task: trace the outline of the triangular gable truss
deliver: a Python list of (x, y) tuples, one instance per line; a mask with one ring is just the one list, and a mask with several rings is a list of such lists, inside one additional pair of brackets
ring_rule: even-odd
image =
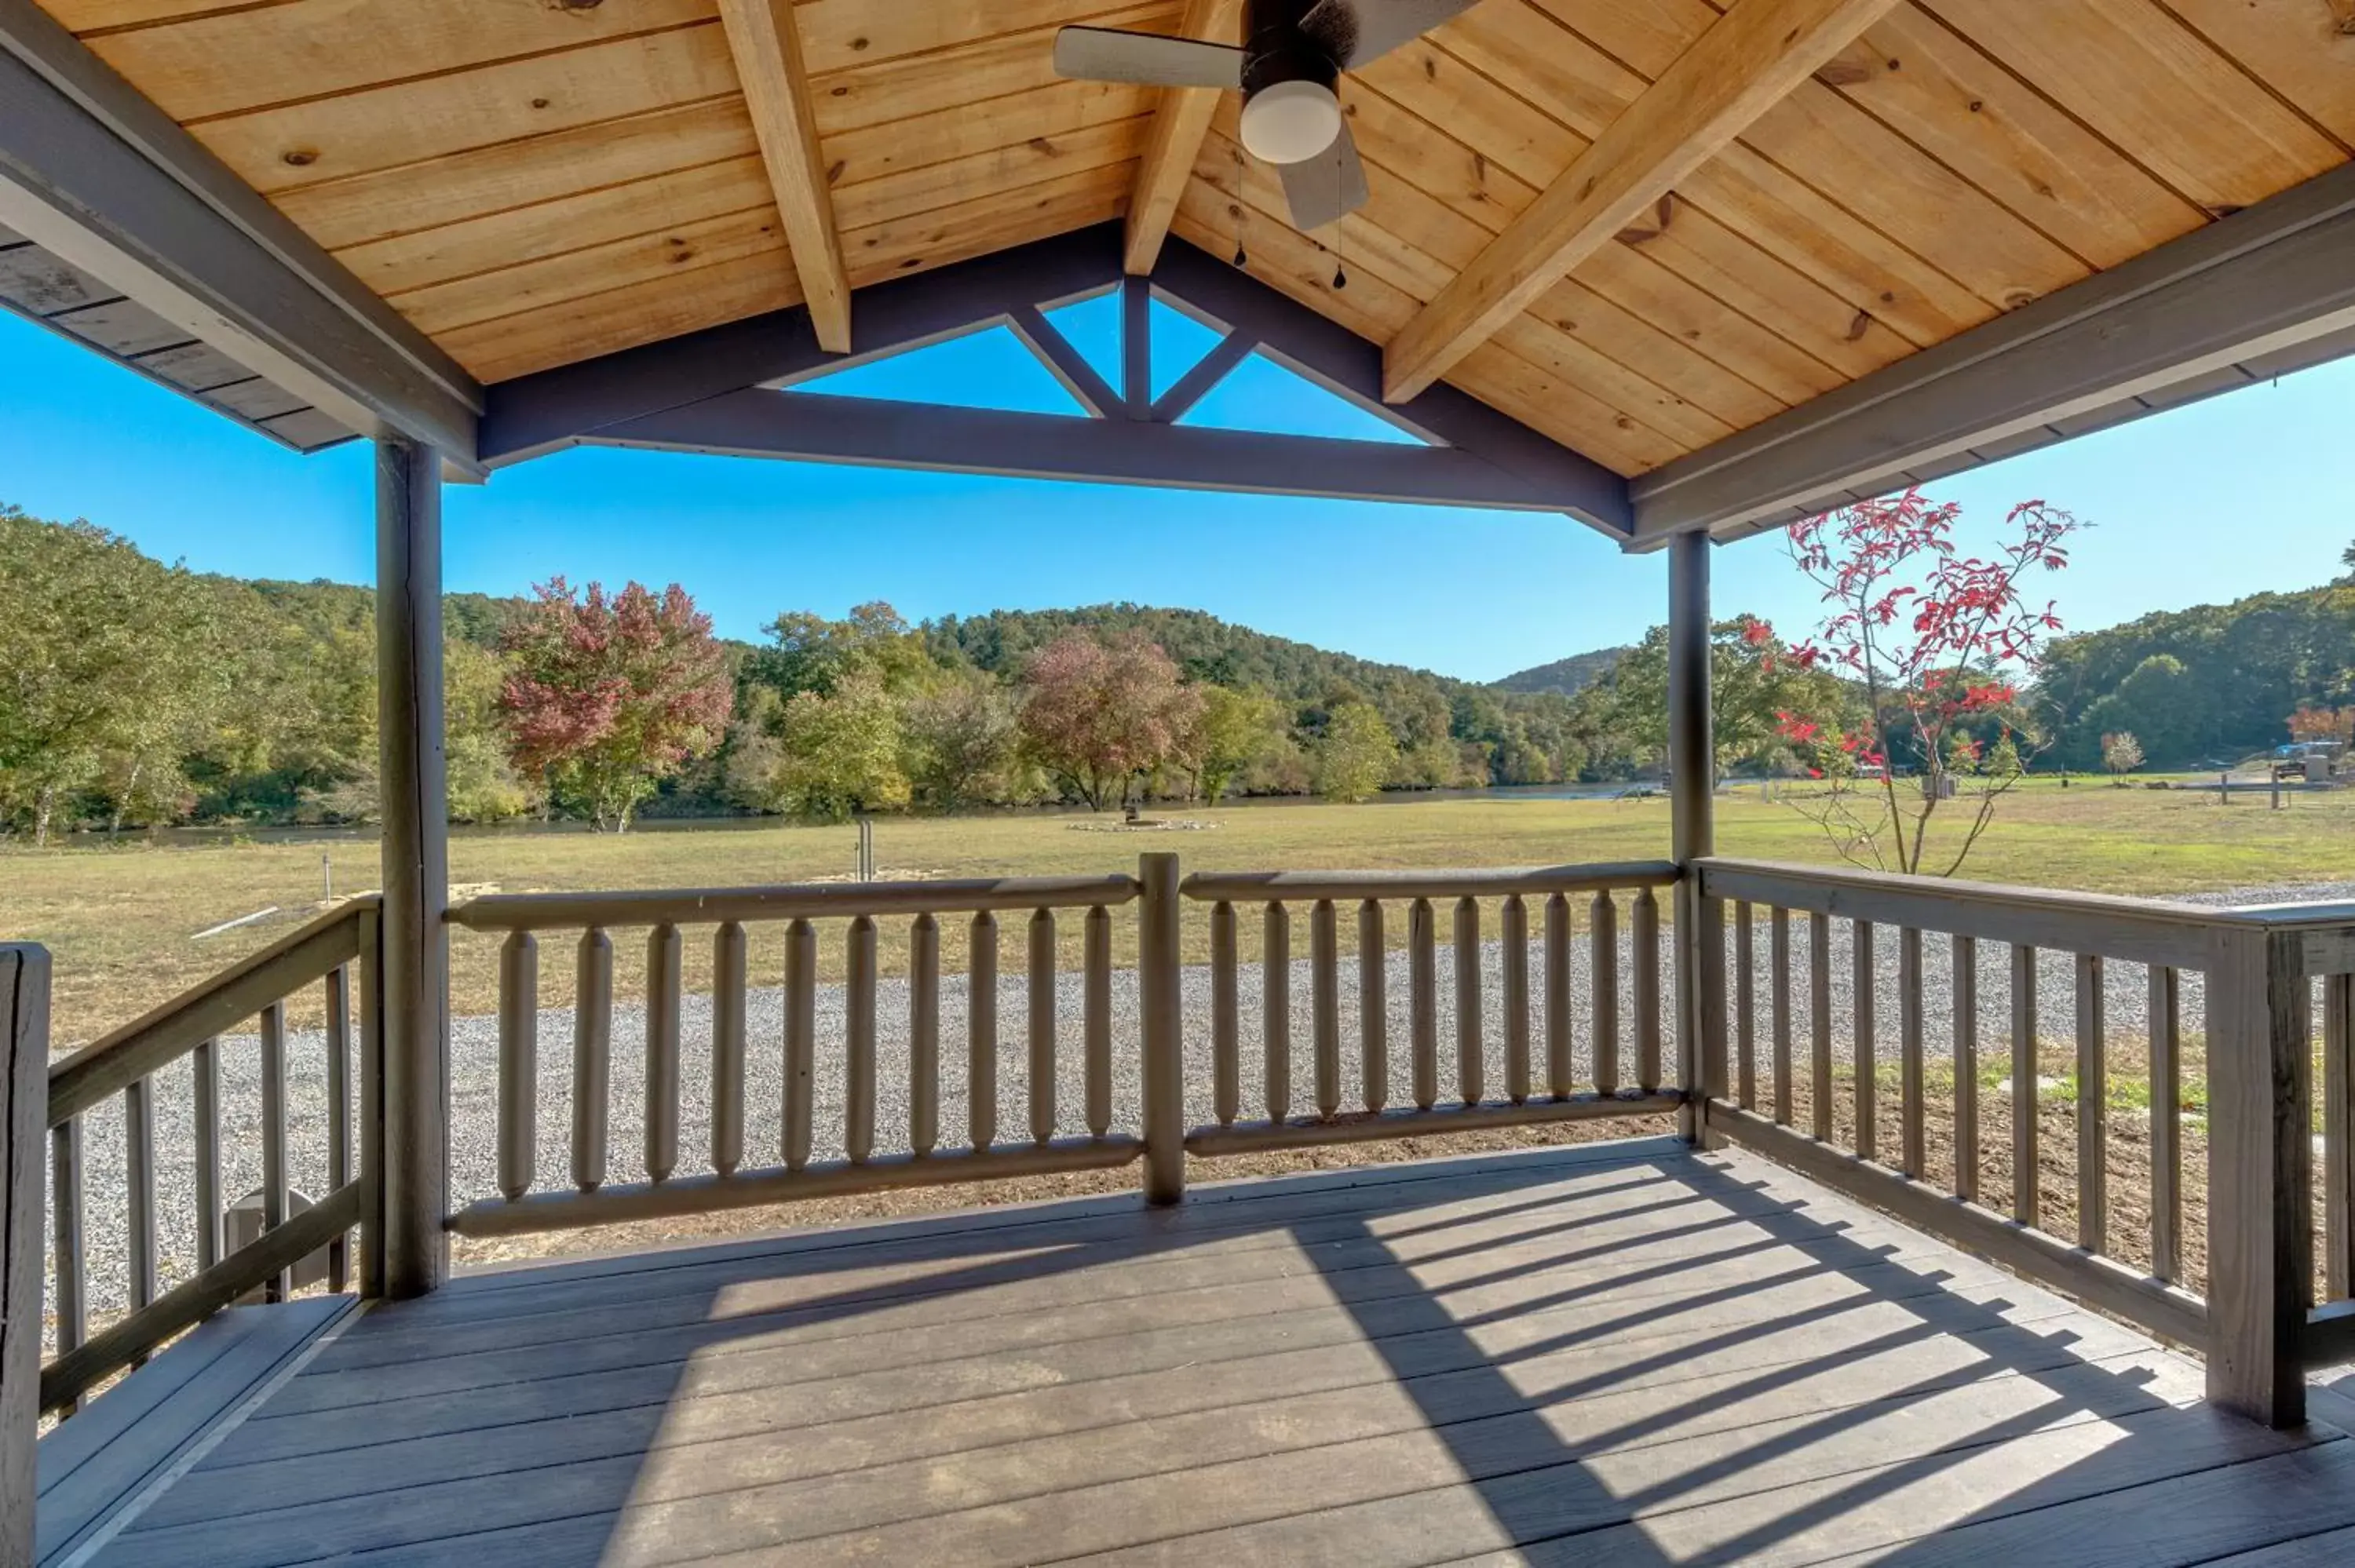
[[(577, 443), (1215, 491), (1565, 513), (1624, 541), (1632, 527), (1625, 480), (1449, 387), (1436, 387), (1400, 408), (1380, 401), (1381, 350), (1244, 274), (1184, 245), (1167, 247), (1150, 280), (1124, 277), (1120, 226), (1107, 224), (861, 291), (854, 355), (826, 355), (799, 307), (492, 387), (481, 450), (493, 468)], [(794, 391), (815, 377), (1001, 324), (1007, 325), (1068, 391), (1086, 418)], [(1420, 439), (1397, 444), (1203, 428), (1178, 421), (1253, 353)], [(1046, 315), (1051, 309), (1117, 289), (1123, 297), (1123, 357), (1118, 386), (1098, 372)], [(1150, 304), (1156, 297), (1221, 335), (1208, 354), (1160, 395), (1151, 395)]]

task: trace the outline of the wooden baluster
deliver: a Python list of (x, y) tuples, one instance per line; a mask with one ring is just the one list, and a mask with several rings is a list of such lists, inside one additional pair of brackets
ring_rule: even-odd
[(1456, 1025), (1456, 1059), (1459, 1097), (1465, 1106), (1476, 1106), (1485, 1098), (1479, 907), (1476, 900), (1467, 896), (1458, 900), (1454, 917), (1454, 956)]
[(910, 940), (910, 1137), (911, 1150), (920, 1157), (931, 1154), (938, 1147), (940, 1071), (939, 1060), (940, 980), (939, 925), (933, 914), (927, 912), (917, 915), (911, 923)]
[(1027, 976), (1028, 1129), (1034, 1142), (1043, 1145), (1052, 1140), (1056, 1126), (1057, 997), (1056, 992), (1056, 920), (1051, 909), (1036, 909), (1028, 924), (1028, 972)]
[(1263, 980), (1264, 1089), (1268, 1120), (1280, 1124), (1288, 1118), (1290, 1107), (1291, 973), (1288, 911), (1280, 902), (1269, 902), (1263, 915)]
[(500, 950), (498, 988), (497, 1179), (501, 1192), (511, 1202), (521, 1199), (532, 1187), (536, 1168), (538, 971), (536, 940), (531, 931), (517, 929), (508, 935)]
[(1870, 921), (1852, 920), (1853, 1063), (1855, 1080), (1855, 1151), (1866, 1160), (1879, 1159), (1877, 1131), (1877, 1019), (1876, 1012), (1877, 949), (1875, 927)]
[(1925, 1054), (1923, 988), (1923, 938), (1920, 929), (1909, 927), (1900, 928), (1899, 975), (1901, 1035), (1901, 1158), (1905, 1174), (1920, 1180), (1926, 1167), (1925, 1097)]
[(571, 1116), (571, 1178), (576, 1188), (584, 1193), (595, 1192), (606, 1181), (608, 1170), (613, 954), (610, 938), (602, 928), (591, 927), (583, 931), (576, 953), (576, 989)]
[(1416, 898), (1410, 907), (1410, 994), (1412, 1068), (1413, 1101), (1418, 1110), (1431, 1110), (1437, 1100), (1437, 1073), (1434, 915), (1428, 898)]
[(1531, 1053), (1527, 915), (1522, 898), (1517, 895), (1507, 897), (1500, 912), (1500, 930), (1507, 1093), (1511, 1104), (1526, 1104), (1531, 1095)]
[[(350, 1139), (351, 1135), (349, 968), (340, 965), (328, 972), (324, 980), (325, 1020), (324, 1042), (328, 1107), (327, 1145), (328, 1189), (336, 1192), (351, 1181)], [(348, 1282), (348, 1235), (339, 1237), (330, 1245), (327, 1289), (332, 1293), (344, 1293)]]
[(1607, 888), (1595, 894), (1591, 908), (1590, 956), (1593, 1067), (1597, 1094), (1607, 1097), (1616, 1094), (1619, 1086), (1618, 1048), (1620, 1034), (1619, 1004), (1619, 962), (1616, 929), (1617, 913), (1614, 897)]
[(1811, 1059), (1811, 1131), (1818, 1141), (1828, 1142), (1834, 1137), (1830, 927), (1828, 915), (1811, 912), (1809, 918), (1809, 964)]
[(1773, 1016), (1772, 1060), (1774, 1083), (1773, 1115), (1777, 1125), (1789, 1126), (1793, 1113), (1792, 1086), (1794, 1044), (1792, 1009), (1791, 941), (1789, 910), (1777, 906), (1770, 911), (1770, 988)]
[(1366, 1110), (1379, 1114), (1388, 1104), (1387, 1002), (1386, 994), (1386, 942), (1382, 909), (1378, 900), (1362, 900), (1359, 913), (1359, 1001), (1362, 1091)]
[(1657, 1090), (1661, 1081), (1662, 1023), (1658, 902), (1651, 887), (1639, 888), (1632, 902), (1631, 940), (1633, 973), (1633, 1007), (1636, 1045), (1638, 1086), (1647, 1094)]
[(126, 1225), (130, 1304), (133, 1310), (153, 1302), (157, 1293), (157, 1266), (155, 1214), (155, 1151), (152, 1078), (142, 1077), (123, 1089), (123, 1122), (125, 1138)]
[(721, 922), (714, 933), (711, 1063), (711, 1160), (715, 1173), (723, 1178), (732, 1175), (742, 1162), (744, 1149), (748, 964), (747, 938), (740, 922)]
[[(2355, 1136), (2355, 1042), (2350, 1042), (2350, 1013), (2355, 1012), (2355, 974), (2337, 973), (2323, 976), (2324, 1047), (2321, 1091), (2324, 1143), (2324, 1273), (2327, 1301), (2341, 1301), (2355, 1296), (2355, 1149), (2350, 1146)], [(2154, 1165), (2158, 1148), (2154, 1138)]]
[(985, 910), (975, 914), (970, 927), (968, 999), (968, 1101), (970, 1146), (976, 1152), (988, 1150), (995, 1139), (997, 1110), (997, 1006), (998, 927), (993, 913)]
[(1572, 1022), (1571, 1016), (1572, 975), (1571, 963), (1572, 915), (1567, 896), (1558, 891), (1546, 900), (1544, 914), (1544, 975), (1548, 1090), (1556, 1101), (1566, 1100), (1575, 1092)]
[(2075, 955), (2078, 1157), (2078, 1245), (2097, 1254), (2105, 1249), (2106, 1236), (2106, 1088), (2105, 962), (2099, 955), (2082, 953)]
[(877, 929), (871, 917), (862, 915), (852, 919), (847, 933), (846, 1049), (846, 1152), (852, 1164), (864, 1163), (872, 1154), (875, 1133), (878, 969)]
[[(287, 1217), (288, 1188), (286, 1075), (283, 1003), (274, 1001), (263, 1007), (259, 1020), (263, 1186), (263, 1231), (265, 1234), (283, 1224)], [(285, 1300), (291, 1293), (291, 1271), (282, 1269), (265, 1283), (265, 1300), (275, 1302)]]
[(1112, 920), (1107, 907), (1094, 905), (1085, 916), (1084, 932), (1083, 1073), (1086, 1123), (1091, 1136), (1100, 1139), (1109, 1135), (1112, 1115), (1111, 1076), (1112, 1073)]
[(1221, 900), (1213, 906), (1210, 921), (1210, 954), (1212, 1001), (1212, 1040), (1215, 1117), (1220, 1127), (1231, 1127), (1240, 1113), (1240, 1021), (1236, 918), (1231, 904)]
[[(2170, 1283), (2179, 1278), (2181, 1263), (2181, 1102), (2179, 973), (2174, 968), (2152, 964), (2148, 969), (2151, 1113), (2150, 1130), (2152, 1274)], [(2333, 1026), (2331, 1009), (2335, 1008), (2341, 1085), (2345, 1069), (2346, 985), (2350, 977), (2334, 976), (2326, 980), (2326, 1030)], [(2344, 1162), (2347, 1142), (2342, 1136), (2327, 1143), (2332, 1156)], [(2335, 1298), (2350, 1294), (2343, 1283), (2333, 1291)], [(2345, 1268), (2344, 1247), (2332, 1249)]]
[(2040, 1225), (2040, 1201), (2037, 1009), (2038, 954), (2033, 947), (2014, 944), (2011, 952), (2013, 1174), (2015, 1220), (2032, 1228)]
[[(80, 1116), (75, 1116), (51, 1129), (52, 1158), (53, 1309), (57, 1351), (61, 1355), (80, 1346), (87, 1339), (87, 1298), (84, 1266), (85, 1245), (84, 1226), (83, 1131)], [(66, 1406), (63, 1414), (71, 1414), (80, 1405), (79, 1398)]]
[(219, 1109), (218, 1041), (208, 1038), (192, 1051), (192, 1138), (195, 1158), (194, 1188), (197, 1229), (197, 1260), (199, 1272), (220, 1260), (222, 1234), (222, 1209), (220, 1198)]
[(676, 1170), (679, 1113), (680, 1009), (682, 951), (680, 934), (673, 924), (656, 925), (649, 934), (646, 965), (646, 1061), (645, 1088), (645, 1169), (650, 1179), (659, 1183)]
[(1329, 1121), (1337, 1114), (1340, 1092), (1340, 1035), (1337, 989), (1337, 929), (1335, 907), (1330, 900), (1318, 900), (1312, 908), (1312, 999), (1315, 1103), (1318, 1119)]
[(789, 924), (785, 942), (782, 1152), (789, 1171), (805, 1170), (812, 1157), (814, 1141), (815, 1025), (815, 993), (819, 963), (815, 930), (808, 920), (797, 918)]
[(1734, 956), (1735, 978), (1734, 999), (1737, 1103), (1745, 1110), (1756, 1109), (1756, 1052), (1753, 931), (1753, 913), (1750, 902), (1738, 900), (1734, 904)]
[(1955, 1164), (1954, 1192), (1967, 1202), (1977, 1201), (1979, 1152), (1977, 1091), (1977, 943), (1974, 938), (1957, 935), (1953, 939), (1952, 976), (1954, 1067)]

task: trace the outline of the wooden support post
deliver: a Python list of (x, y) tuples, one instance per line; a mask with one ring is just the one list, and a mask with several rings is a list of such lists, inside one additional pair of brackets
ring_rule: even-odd
[[(1728, 1082), (1725, 1033), (1722, 911), (1702, 906), (1695, 862), (1714, 853), (1713, 810), (1714, 767), (1711, 697), (1709, 537), (1699, 532), (1677, 535), (1670, 543), (1668, 720), (1673, 857), (1680, 873), (1675, 894), (1676, 1010), (1682, 1086), (1702, 1096), (1725, 1094)], [(1689, 1101), (1680, 1116), (1680, 1131), (1689, 1141), (1698, 1141), (1701, 1128), (1695, 1104)], [(1713, 941), (1703, 934), (1713, 927)]]
[(1162, 852), (1140, 856), (1140, 984), (1142, 1006), (1145, 1182), (1146, 1201), (1157, 1204), (1175, 1204), (1183, 1195), (1185, 1150), (1182, 1000), (1180, 995), (1179, 894), (1178, 856)]
[(47, 1139), (49, 955), (38, 945), (0, 944), (0, 1565), (32, 1564), (42, 1335), (44, 1172)]
[(385, 1294), (399, 1299), (436, 1289), (447, 1275), (447, 953), (443, 917), (447, 896), (447, 826), (442, 686), (440, 458), (431, 448), (390, 438), (377, 446), (378, 557), (377, 602), (381, 810), (384, 1073)]
[(2311, 1280), (2311, 1154), (2303, 1089), (2311, 1034), (2311, 985), (2303, 969), (2302, 937), (2294, 932), (2222, 927), (2214, 934), (2208, 974), (2210, 1116), (2207, 1393), (2210, 1403), (2276, 1427), (2295, 1426), (2305, 1421), (2305, 1374), (2301, 1344)]

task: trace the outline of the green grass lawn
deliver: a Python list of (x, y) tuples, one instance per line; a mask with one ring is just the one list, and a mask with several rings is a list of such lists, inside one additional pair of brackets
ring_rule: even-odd
[[(1207, 824), (1202, 832), (1133, 833), (1114, 819), (1039, 815), (879, 821), (876, 855), (883, 877), (971, 877), (1132, 870), (1141, 851), (1173, 851), (1188, 869), (1385, 868), (1557, 863), (1665, 857), (1669, 842), (1666, 799), (1562, 801), (1503, 798), (1332, 805), (1254, 804), (1159, 812)], [(0, 938), (43, 941), (56, 955), (55, 1038), (62, 1044), (92, 1038), (272, 940), (318, 906), (325, 853), (340, 894), (377, 885), (375, 843), (351, 839), (332, 843), (83, 847), (0, 852)], [(2011, 797), (1964, 874), (1979, 879), (2082, 890), (2152, 895), (2330, 877), (2355, 823), (2355, 793), (2296, 795), (2277, 812), (2259, 796), (2216, 796), (2038, 781)], [(452, 842), (451, 874), (459, 893), (730, 885), (845, 877), (855, 862), (854, 829), (767, 825), (596, 835), (584, 832), (462, 836)], [(1820, 863), (1838, 858), (1818, 829), (1792, 808), (1743, 788), (1720, 802), (1720, 850), (1728, 854)], [(453, 947), (453, 1008), (462, 1014), (492, 1010), (495, 943), (461, 932)], [(544, 1002), (564, 1000), (570, 945), (555, 936), (541, 957)], [(197, 942), (193, 933), (273, 904), (282, 916)], [(754, 980), (774, 984), (775, 941), (756, 931)], [(617, 937), (618, 987), (634, 984), (634, 933)], [(1001, 938), (1007, 972), (1019, 972), (1021, 935), (1010, 921)], [(709, 970), (701, 933), (689, 933), (689, 980)], [(1078, 921), (1064, 921), (1065, 962), (1077, 962)], [(949, 933), (943, 964), (963, 963), (962, 933)], [(1188, 921), (1189, 955), (1204, 941), (1200, 921)], [(883, 958), (890, 970), (899, 933), (886, 929)], [(1248, 951), (1258, 922), (1242, 921)]]

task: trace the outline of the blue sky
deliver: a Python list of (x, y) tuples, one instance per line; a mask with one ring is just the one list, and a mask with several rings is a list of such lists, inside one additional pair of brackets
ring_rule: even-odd
[[(752, 638), (775, 612), (887, 599), (911, 618), (1120, 600), (1186, 606), (1327, 647), (1479, 680), (1637, 635), (1664, 615), (1665, 566), (1658, 557), (1624, 557), (1603, 537), (1561, 517), (1113, 488), (586, 449), (538, 461), (448, 493), (446, 579), (451, 588), (511, 594), (545, 577), (684, 583), (728, 635)], [(1989, 525), (2016, 500), (2037, 496), (2097, 524), (2051, 588), (2072, 629), (2105, 626), (2149, 611), (2325, 580), (2355, 532), (2355, 451), (2345, 414), (2355, 403), (2355, 361), (2150, 418), (1945, 482), (1936, 490)], [(372, 571), (368, 456), (357, 443), (304, 460), (34, 327), (0, 313), (0, 497), (43, 516), (86, 517), (199, 570), (366, 582)], [(837, 390), (1049, 410), (1061, 393), (1003, 332), (846, 374)], [(1376, 433), (1374, 420), (1271, 366), (1252, 366), (1232, 377), (1194, 416), (1208, 422), (1336, 436)], [(1774, 538), (1719, 551), (1716, 602), (1803, 631), (1818, 610)], [(1095, 301), (1062, 317), (1075, 342), (1109, 369), (1117, 311)], [(1174, 380), (1209, 336), (1164, 311), (1156, 380)]]

